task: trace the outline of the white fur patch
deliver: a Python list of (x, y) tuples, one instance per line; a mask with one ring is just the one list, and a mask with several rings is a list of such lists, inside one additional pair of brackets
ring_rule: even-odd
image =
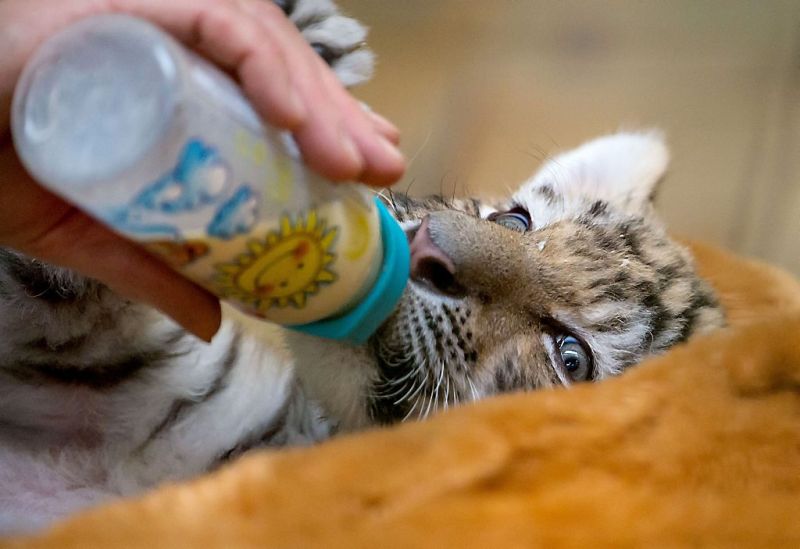
[(601, 200), (620, 210), (637, 215), (651, 214), (650, 200), (657, 184), (666, 171), (669, 161), (669, 153), (660, 133), (652, 131), (639, 133), (619, 133), (592, 140), (573, 150), (556, 156), (544, 164), (534, 176), (524, 184), (514, 196), (515, 200), (527, 208), (537, 229), (567, 218), (573, 218), (586, 210), (595, 200)]

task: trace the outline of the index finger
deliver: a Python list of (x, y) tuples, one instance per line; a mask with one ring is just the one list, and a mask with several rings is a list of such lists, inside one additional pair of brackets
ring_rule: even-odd
[(114, 3), (121, 9), (152, 19), (187, 44), (197, 49), (220, 66), (236, 74), (253, 107), (270, 123), (293, 131), (306, 163), (314, 170), (333, 180), (356, 180), (393, 182), (402, 175), (404, 162), (400, 153), (381, 131), (382, 125), (369, 122), (368, 115), (359, 108), (356, 102), (335, 80), (327, 65), (320, 70), (321, 60), (278, 6), (271, 2), (262, 0), (202, 1), (189, 3), (185, 1), (155, 5), (147, 0), (118, 0)]

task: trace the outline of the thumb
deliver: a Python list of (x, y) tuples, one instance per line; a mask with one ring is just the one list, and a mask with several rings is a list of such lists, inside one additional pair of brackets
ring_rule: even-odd
[(204, 340), (210, 340), (219, 327), (221, 316), (218, 298), (182, 276), (138, 245), (122, 237), (34, 182), (22, 167), (10, 147), (0, 147), (0, 173), (4, 174), (0, 186), (0, 245), (7, 245), (23, 253), (50, 263), (69, 268), (102, 282), (124, 297), (146, 303), (162, 311), (188, 330)]
[(102, 282), (119, 294), (130, 299), (146, 303), (162, 311), (186, 329), (206, 341), (210, 340), (219, 328), (221, 317), (219, 301), (214, 295), (182, 276), (138, 245), (120, 236), (87, 215), (74, 208), (70, 207), (65, 216), (58, 220), (47, 233), (21, 251), (46, 261), (69, 268)]

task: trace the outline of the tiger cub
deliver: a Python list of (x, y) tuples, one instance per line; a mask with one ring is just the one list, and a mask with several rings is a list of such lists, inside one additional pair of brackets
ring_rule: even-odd
[[(645, 133), (607, 136), (551, 160), (512, 197), (500, 201), (420, 199), (384, 193), (385, 203), (406, 228), (412, 252), (412, 276), (401, 303), (366, 346), (357, 347), (316, 339), (244, 318), (227, 309), (223, 326), (210, 344), (201, 343), (158, 312), (122, 298), (97, 282), (6, 249), (0, 249), (0, 533), (31, 531), (84, 507), (212, 470), (250, 449), (313, 443), (339, 431), (426, 417), (435, 411), (508, 391), (531, 390), (603, 379), (691, 337), (721, 325), (724, 317), (709, 287), (695, 274), (689, 253), (669, 238), (653, 211), (651, 196), (667, 165), (668, 155), (658, 135)], [(362, 47), (365, 29), (326, 0), (285, 0), (277, 2), (346, 85), (355, 84), (370, 76), (373, 55)]]
[[(691, 337), (724, 325), (724, 315), (711, 289), (695, 272), (689, 251), (670, 239), (655, 213), (651, 198), (668, 164), (668, 152), (658, 133), (623, 133), (602, 137), (550, 160), (510, 198), (495, 205), (475, 199), (448, 200), (440, 196), (417, 200), (388, 192), (384, 198), (409, 235), (412, 258), (412, 278), (399, 306), (365, 349), (346, 351), (341, 345), (291, 334), (300, 379), (305, 387), (333, 418), (354, 427), (427, 417), (433, 411), (509, 391), (530, 390), (604, 379)], [(329, 357), (328, 364), (318, 365), (318, 357)], [(348, 363), (347, 372), (336, 365)]]

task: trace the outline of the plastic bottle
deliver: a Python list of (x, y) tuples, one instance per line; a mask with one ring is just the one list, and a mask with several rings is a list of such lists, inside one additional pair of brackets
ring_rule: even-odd
[(143, 244), (180, 272), (246, 312), (317, 335), (360, 343), (366, 340), (394, 308), (407, 282), (409, 257), (405, 233), (368, 189), (360, 185), (327, 183), (304, 166), (289, 135), (264, 126), (233, 80), (150, 23), (124, 15), (101, 15), (81, 20), (49, 39), (31, 58), (16, 88), (12, 112), (12, 131), (18, 154), (35, 179), (122, 234)]

